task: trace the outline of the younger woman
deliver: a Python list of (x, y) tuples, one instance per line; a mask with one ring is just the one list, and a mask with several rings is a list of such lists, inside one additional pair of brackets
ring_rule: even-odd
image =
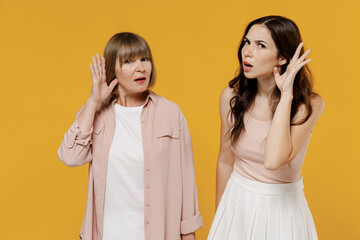
[(289, 19), (278, 16), (268, 16), (254, 20), (247, 26), (238, 51), (240, 66), (239, 73), (222, 92), (220, 102), (221, 130), (221, 142), (217, 168), (217, 190), (216, 201), (217, 211), (207, 240), (254, 240), (265, 239), (270, 240), (317, 239), (314, 223), (303, 192), (301, 169), (311, 134), (316, 122), (323, 110), (324, 104), (320, 96), (313, 92), (311, 74), (306, 64), (312, 59), (305, 59), (310, 51), (303, 52), (303, 45), (298, 27)]

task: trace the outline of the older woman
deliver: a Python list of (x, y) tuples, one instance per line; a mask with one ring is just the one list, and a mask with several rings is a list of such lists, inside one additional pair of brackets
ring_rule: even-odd
[(66, 133), (58, 152), (59, 157), (67, 166), (79, 166), (89, 163), (89, 179), (87, 205), (80, 237), (87, 240), (95, 239), (154, 240), (162, 240), (195, 239), (195, 230), (202, 226), (202, 218), (199, 212), (191, 140), (188, 127), (184, 116), (178, 106), (149, 90), (155, 83), (155, 67), (149, 46), (143, 38), (133, 33), (123, 32), (114, 35), (105, 46), (104, 57), (95, 56), (90, 67), (93, 82), (90, 96), (86, 103), (78, 113), (73, 124)]

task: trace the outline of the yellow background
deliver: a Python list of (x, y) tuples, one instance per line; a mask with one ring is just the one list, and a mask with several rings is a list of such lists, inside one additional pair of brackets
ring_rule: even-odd
[(77, 239), (85, 208), (87, 185), (87, 166), (76, 168), (68, 168), (58, 160), (56, 152), (64, 134), (72, 122), (76, 112), (89, 96), (91, 81), (88, 64), (95, 53), (102, 53), (107, 40), (116, 32), (131, 31), (138, 33), (147, 39), (152, 49), (158, 73), (158, 81), (154, 91), (179, 104), (188, 120), (193, 141), (200, 207), (205, 227), (196, 232), (199, 240), (206, 239), (214, 213), (216, 163), (219, 143), (219, 126), (218, 105), (220, 93), (234, 75), (238, 64), (236, 56), (238, 43), (248, 22), (263, 15), (276, 14), (287, 16), (295, 21), (301, 30), (306, 47), (312, 49), (310, 66), (315, 76), (315, 89), (324, 99), (326, 107), (314, 130), (303, 168), (305, 191), (317, 228), (319, 239), (360, 239), (359, 137), (360, 133), (359, 108), (360, 6), (360, 0), (324, 1), (305, 0), (301, 1), (213, 1), (167, 0), (101, 1), (0, 0), (0, 97), (1, 109), (0, 160), (0, 239)]

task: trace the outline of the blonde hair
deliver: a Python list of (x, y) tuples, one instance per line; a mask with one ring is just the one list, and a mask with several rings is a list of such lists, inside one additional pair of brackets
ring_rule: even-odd
[[(149, 46), (145, 39), (138, 35), (130, 32), (122, 32), (116, 34), (110, 38), (105, 47), (104, 53), (106, 74), (106, 81), (108, 85), (115, 77), (115, 72), (116, 62), (118, 59), (121, 67), (125, 60), (132, 59), (138, 57), (147, 57), (151, 63), (152, 67), (152, 71), (150, 77), (148, 88), (154, 87), (156, 76), (156, 71), (151, 51)], [(116, 86), (106, 101), (107, 105), (114, 99), (118, 99), (118, 86)]]

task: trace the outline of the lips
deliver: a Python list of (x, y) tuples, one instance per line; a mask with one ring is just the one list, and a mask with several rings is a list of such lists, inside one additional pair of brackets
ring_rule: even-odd
[(244, 61), (243, 64), (243, 70), (246, 72), (250, 71), (253, 67), (253, 65), (252, 65), (246, 61)]
[(147, 79), (144, 77), (140, 77), (138, 78), (137, 78), (133, 81), (137, 82), (141, 82), (140, 83), (145, 81)]

